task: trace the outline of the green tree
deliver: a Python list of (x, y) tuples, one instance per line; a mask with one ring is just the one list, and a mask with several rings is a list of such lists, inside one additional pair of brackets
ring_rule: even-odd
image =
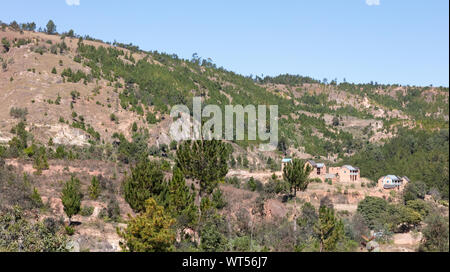
[(231, 147), (223, 142), (217, 140), (203, 141), (197, 140), (199, 141), (187, 141), (183, 143), (178, 147), (176, 161), (177, 165), (185, 175), (194, 179), (198, 182), (200, 188), (199, 193), (200, 203), (204, 194), (211, 194), (217, 186), (219, 181), (225, 177), (228, 172), (228, 161), (231, 151)]
[(200, 231), (201, 243), (200, 247), (202, 251), (209, 252), (223, 252), (227, 250), (228, 240), (224, 234), (225, 222), (223, 217), (215, 213), (211, 213), (205, 216), (206, 218), (202, 227)]
[(449, 227), (448, 218), (443, 217), (438, 214), (431, 214), (425, 219), (426, 227), (422, 230), (423, 238), (419, 250), (422, 251), (449, 252)]
[(49, 165), (47, 161), (46, 151), (44, 147), (40, 147), (34, 156), (34, 162), (33, 166), (36, 170), (36, 174), (39, 175), (41, 175), (43, 170), (45, 170), (49, 169)]
[(51, 20), (49, 20), (46, 26), (46, 30), (47, 34), (51, 34), (51, 35), (56, 33), (56, 27), (55, 23)]
[(405, 206), (401, 204), (397, 204), (395, 205), (388, 205), (388, 208), (386, 212), (386, 222), (390, 227), (390, 229), (396, 232), (406, 232), (415, 227), (422, 221), (422, 217), (420, 213), (416, 211), (409, 207)]
[(100, 184), (99, 179), (95, 176), (93, 176), (91, 180), (91, 183), (88, 189), (90, 198), (94, 200), (95, 200), (99, 197), (100, 193)]
[(196, 222), (198, 215), (198, 211), (195, 205), (195, 194), (191, 192), (189, 188), (186, 184), (185, 179), (181, 171), (178, 167), (174, 167), (173, 172), (173, 176), (168, 185), (167, 208), (170, 213), (175, 217), (178, 218), (179, 223), (183, 226), (193, 226)]
[(297, 190), (304, 191), (306, 190), (308, 185), (310, 181), (309, 176), (313, 169), (310, 165), (305, 163), (305, 161), (299, 159), (295, 159), (286, 165), (283, 170), (283, 176), (284, 180), (288, 182), (291, 187), (291, 191), (294, 191), (293, 195), (296, 196)]
[(152, 197), (159, 200), (159, 196), (165, 188), (166, 184), (164, 180), (164, 174), (159, 163), (154, 161), (150, 161), (148, 158), (144, 157), (137, 163), (136, 167), (131, 169), (131, 175), (125, 177), (123, 185), (125, 197), (125, 199), (130, 205), (132, 209), (136, 212), (144, 211), (145, 207), (145, 201)]
[(427, 186), (424, 182), (418, 181), (414, 181), (407, 184), (403, 192), (403, 196), (405, 203), (406, 203), (411, 200), (420, 199), (424, 199), (427, 192)]
[(64, 211), (69, 219), (69, 227), (71, 224), (71, 220), (72, 216), (77, 214), (80, 212), (82, 195), (80, 187), (80, 181), (76, 177), (72, 176), (70, 180), (65, 183), (62, 192), (61, 200), (64, 207)]
[(358, 203), (357, 212), (362, 215), (367, 225), (370, 229), (374, 229), (377, 227), (382, 226), (385, 220), (385, 215), (388, 205), (385, 200), (381, 198), (368, 196), (360, 202)]
[(331, 251), (335, 250), (338, 243), (344, 236), (344, 226), (341, 220), (335, 217), (334, 210), (329, 208), (325, 206), (321, 206), (319, 210), (319, 215), (318, 222), (315, 229), (319, 239), (320, 245), (320, 252), (327, 251)]
[(296, 200), (297, 190), (305, 191), (310, 181), (309, 176), (313, 169), (310, 165), (305, 163), (305, 161), (299, 159), (295, 159), (289, 163), (284, 167), (283, 172), (283, 177), (285, 181), (289, 183), (291, 188), (291, 192), (294, 191), (293, 198), (294, 196), (294, 208), (295, 212), (294, 217), (294, 232), (297, 228), (297, 222), (296, 224), (297, 216), (297, 202)]
[(126, 230), (118, 230), (118, 235), (124, 240), (119, 243), (123, 251), (132, 252), (165, 252), (172, 251), (175, 240), (175, 232), (171, 227), (176, 221), (167, 214), (162, 206), (158, 206), (156, 202), (153, 198), (145, 200), (145, 211), (141, 214), (133, 218), (129, 219)]

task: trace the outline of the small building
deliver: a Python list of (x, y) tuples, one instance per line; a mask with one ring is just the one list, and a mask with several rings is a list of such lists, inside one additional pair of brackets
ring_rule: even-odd
[(339, 182), (349, 183), (356, 182), (360, 181), (360, 168), (349, 165), (345, 165), (341, 167), (330, 167), (328, 173), (329, 174), (333, 174), (337, 176), (337, 180), (339, 180)]
[(382, 177), (381, 177), (378, 182), (380, 187), (381, 187), (384, 189), (401, 189), (405, 184), (409, 182), (409, 181), (408, 177), (404, 176), (405, 177), (401, 177), (394, 175), (387, 175)]
[(309, 160), (305, 163), (308, 165), (313, 169), (310, 175), (310, 178), (315, 179), (313, 178), (318, 178), (322, 180), (322, 181), (325, 180), (325, 176), (327, 173), (327, 168), (325, 164), (323, 163), (316, 163), (316, 162), (312, 160)]

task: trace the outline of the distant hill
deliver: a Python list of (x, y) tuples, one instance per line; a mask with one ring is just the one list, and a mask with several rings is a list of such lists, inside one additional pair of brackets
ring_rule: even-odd
[[(168, 128), (168, 115), (171, 106), (182, 103), (191, 107), (193, 96), (201, 96), (206, 104), (216, 104), (222, 107), (227, 104), (270, 104), (279, 105), (280, 123), (280, 151), (304, 158), (314, 158), (335, 163), (339, 163), (364, 150), (370, 144), (379, 145), (397, 136), (399, 128), (432, 132), (448, 128), (449, 112), (448, 101), (449, 89), (441, 87), (423, 87), (394, 85), (337, 83), (333, 80), (328, 82), (295, 75), (282, 75), (275, 77), (246, 77), (227, 70), (195, 55), (189, 61), (166, 53), (141, 51), (138, 46), (118, 43), (110, 44), (88, 37), (78, 37), (73, 32), (60, 35), (49, 35), (45, 33), (15, 29), (6, 25), (0, 32), (2, 43), (0, 58), (2, 69), (0, 76), (0, 103), (6, 106), (0, 107), (0, 140), (4, 145), (14, 136), (11, 130), (18, 122), (20, 110), (27, 110), (27, 127), (38, 142), (47, 143), (50, 139), (59, 144), (83, 146), (112, 144), (114, 135), (123, 134), (125, 138), (131, 141), (133, 124), (146, 129), (148, 145), (152, 146), (169, 145)], [(255, 142), (245, 140), (236, 142), (240, 152), (253, 152), (251, 147)], [(264, 167), (265, 159), (257, 156), (249, 163), (255, 167)], [(279, 159), (280, 154), (267, 155)]]

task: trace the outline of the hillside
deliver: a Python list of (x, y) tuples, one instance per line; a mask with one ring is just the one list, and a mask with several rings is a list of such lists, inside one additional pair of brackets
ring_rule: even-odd
[[(391, 174), (407, 176), (414, 182), (424, 183), (427, 203), (448, 217), (448, 192), (449, 182), (448, 167), (449, 89), (445, 87), (427, 87), (352, 83), (313, 79), (308, 77), (289, 75), (262, 78), (242, 76), (195, 55), (190, 61), (166, 53), (142, 51), (137, 46), (117, 43), (112, 44), (71, 33), (53, 34), (18, 29), (10, 25), (3, 25), (0, 31), (0, 63), (0, 164), (0, 191), (2, 195), (0, 206), (5, 211), (16, 205), (22, 206), (26, 216), (37, 222), (50, 218), (61, 227), (66, 219), (60, 197), (65, 182), (75, 175), (82, 184), (84, 213), (73, 216), (76, 222), (75, 233), (70, 240), (76, 250), (119, 251), (120, 247), (116, 227), (126, 228), (127, 214), (137, 215), (124, 196), (124, 182), (144, 156), (158, 162), (162, 178), (172, 181), (178, 158), (177, 147), (169, 133), (171, 107), (180, 103), (192, 108), (192, 97), (201, 96), (204, 104), (216, 104), (222, 109), (227, 105), (279, 105), (279, 143), (275, 152), (258, 152), (256, 146), (260, 142), (248, 140), (230, 142), (229, 174), (220, 181), (217, 199), (212, 195), (212, 202), (222, 200), (228, 204), (217, 209), (223, 218), (235, 225), (219, 222), (233, 250), (315, 251), (318, 244), (292, 241), (291, 223), (300, 222), (296, 215), (308, 208), (307, 203), (318, 209), (324, 198), (329, 199), (341, 219), (350, 225), (359, 203), (369, 196), (381, 198), (393, 205), (406, 206), (402, 194), (386, 192), (376, 186), (380, 176)], [(308, 190), (286, 200), (289, 190), (282, 177), (281, 162), (283, 157), (317, 160), (331, 166), (351, 164), (361, 168), (362, 182), (356, 185), (320, 182), (311, 183)], [(191, 224), (177, 229), (177, 249), (182, 250), (205, 250), (194, 246), (198, 229), (206, 226)], [(247, 220), (261, 222), (257, 227), (257, 246), (248, 246), (249, 226), (238, 224)], [(97, 199), (88, 198), (92, 177), (99, 177), (102, 192)], [(419, 241), (412, 244), (382, 245), (389, 251), (416, 251)], [(340, 245), (339, 250), (358, 250), (359, 237), (355, 234)], [(186, 183), (195, 196), (198, 185), (186, 174)], [(182, 240), (182, 231), (193, 233), (191, 242)], [(429, 200), (432, 191), (437, 191), (442, 202)], [(156, 197), (162, 205), (165, 190)], [(35, 205), (36, 190), (42, 202)], [(273, 241), (264, 233), (273, 233)]]

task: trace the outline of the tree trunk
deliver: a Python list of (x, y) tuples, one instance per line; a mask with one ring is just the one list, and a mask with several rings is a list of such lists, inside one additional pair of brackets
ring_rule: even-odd
[(294, 236), (296, 231), (297, 231), (297, 221), (296, 223), (297, 217), (297, 208), (296, 193), (296, 189), (294, 189)]

